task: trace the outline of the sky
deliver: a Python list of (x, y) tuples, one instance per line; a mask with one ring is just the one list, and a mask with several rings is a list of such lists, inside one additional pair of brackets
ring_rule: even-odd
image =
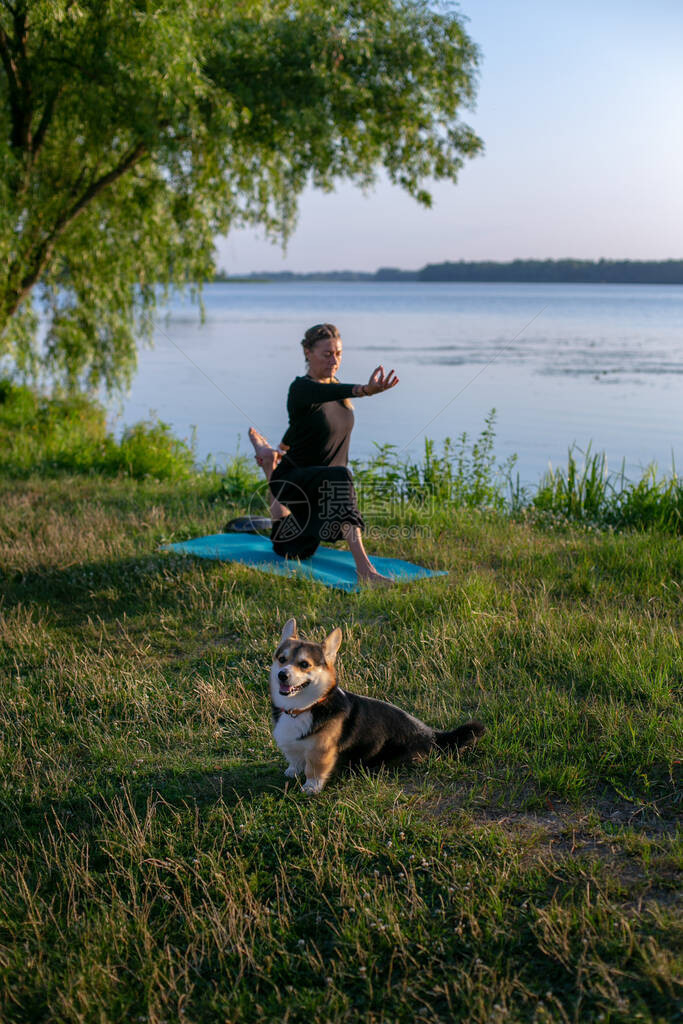
[(571, 0), (463, 0), (459, 9), (468, 19), (468, 32), (483, 52), (476, 108), (461, 116), (485, 141), (485, 155), (466, 162), (457, 183), (432, 183), (433, 207), (428, 211), (384, 179), (369, 193), (343, 182), (332, 195), (310, 189), (301, 196), (298, 225), (285, 250), (254, 229), (238, 230), (217, 241), (217, 265), (232, 274), (266, 271), (374, 270), (383, 266), (417, 269), (429, 262), (452, 260), (509, 260), (517, 258), (652, 259), (683, 258), (683, 0)]

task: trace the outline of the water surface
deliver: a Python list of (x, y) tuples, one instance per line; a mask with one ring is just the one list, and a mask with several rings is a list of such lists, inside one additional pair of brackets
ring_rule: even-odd
[(141, 352), (138, 372), (123, 408), (120, 425), (156, 414), (184, 438), (195, 432), (198, 454), (223, 461), (237, 450), (247, 451), (246, 431), (253, 422), (273, 440), (279, 440), (286, 426), (285, 398), (290, 380), (304, 369), (299, 342), (306, 326), (327, 320), (339, 325), (345, 346), (340, 380), (364, 383), (377, 363), (396, 368), (402, 383), (391, 393), (357, 401), (352, 456), (369, 456), (375, 442), (390, 442), (414, 456), (422, 451), (425, 436), (438, 440), (480, 433), (486, 413), (497, 408), (496, 451), (501, 460), (516, 452), (521, 479), (534, 484), (549, 464), (564, 465), (569, 444), (606, 451), (611, 467), (619, 468), (623, 457), (632, 476), (654, 460), (664, 472), (681, 449), (683, 381), (683, 288), (675, 286), (388, 283), (317, 283), (217, 284), (205, 288), (206, 320), (200, 324), (197, 309), (188, 299), (176, 298), (158, 315), (153, 349)]

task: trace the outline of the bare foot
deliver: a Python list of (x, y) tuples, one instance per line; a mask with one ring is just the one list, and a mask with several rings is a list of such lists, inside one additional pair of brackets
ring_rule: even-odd
[(248, 430), (248, 435), (255, 451), (255, 458), (258, 465), (263, 469), (266, 476), (269, 480), (272, 471), (281, 459), (281, 453), (272, 447), (264, 436), (253, 427)]
[(272, 447), (264, 436), (257, 430), (253, 427), (250, 427), (248, 433), (250, 440), (256, 450), (259, 447), (264, 447), (268, 448)]

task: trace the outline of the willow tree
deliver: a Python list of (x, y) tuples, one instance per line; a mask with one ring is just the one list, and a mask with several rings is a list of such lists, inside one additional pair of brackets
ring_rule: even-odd
[[(246, 224), (262, 224), (270, 234), (285, 237), (295, 221), (297, 198), (308, 183), (328, 190), (341, 178), (369, 186), (380, 169), (422, 203), (430, 204), (424, 181), (456, 178), (464, 160), (480, 151), (481, 142), (459, 116), (472, 103), (478, 55), (456, 11), (419, 0), (49, 0), (0, 0), (0, 355), (17, 367), (41, 366), (69, 385), (117, 387), (126, 383), (135, 365), (136, 342), (147, 330), (159, 288), (205, 281), (213, 275), (214, 236)], [(48, 333), (36, 331), (39, 310)]]

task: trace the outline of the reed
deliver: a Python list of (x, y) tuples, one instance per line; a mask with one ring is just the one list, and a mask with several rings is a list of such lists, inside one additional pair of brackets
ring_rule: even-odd
[(674, 464), (670, 477), (661, 477), (655, 464), (648, 466), (637, 482), (626, 478), (623, 462), (619, 473), (609, 473), (605, 453), (593, 453), (589, 444), (584, 452), (574, 446), (569, 449), (567, 469), (550, 469), (525, 507), (538, 513), (572, 522), (585, 523), (599, 528), (655, 530), (676, 534), (683, 532), (683, 481), (678, 477)]
[(376, 454), (365, 462), (353, 461), (354, 478), (362, 503), (391, 516), (409, 511), (428, 512), (458, 508), (487, 508), (501, 512), (505, 510), (507, 484), (516, 460), (515, 455), (502, 464), (497, 463), (495, 452), (495, 426), (496, 410), (492, 409), (485, 419), (484, 427), (478, 437), (472, 440), (465, 431), (455, 442), (446, 437), (439, 454), (433, 440), (425, 439), (423, 458), (416, 460), (404, 455), (394, 444), (378, 445)]

